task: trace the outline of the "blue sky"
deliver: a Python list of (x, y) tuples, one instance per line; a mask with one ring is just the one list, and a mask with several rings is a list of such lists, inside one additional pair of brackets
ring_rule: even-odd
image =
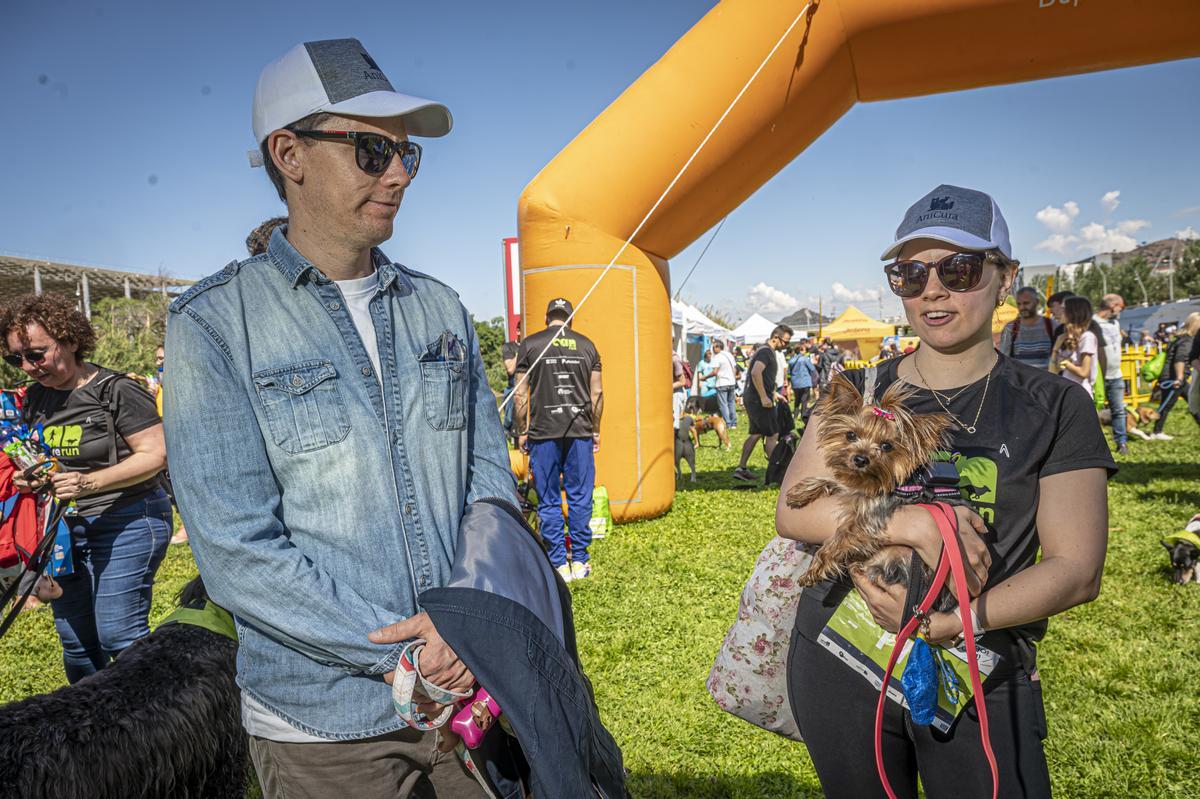
[[(456, 116), (450, 137), (427, 141), (425, 160), (384, 249), (392, 258), (448, 281), (478, 317), (502, 312), (500, 238), (515, 234), (516, 199), (529, 178), (715, 3), (696, 0), (345, 5), (327, 2), (93, 3), (8, 0), (0, 14), (0, 95), (5, 98), (5, 123), (0, 126), (0, 251), (197, 278), (244, 254), (243, 238), (256, 223), (283, 210), (261, 170), (248, 169), (251, 95), (259, 69), (301, 40), (359, 37), (399, 90), (444, 101)], [(879, 256), (907, 205), (941, 182), (981, 188), (995, 195), (1009, 222), (1016, 256), (1028, 264), (1061, 262), (1147, 240), (1200, 230), (1200, 164), (1195, 143), (1200, 129), (1200, 58), (1113, 72), (856, 107), (733, 214), (682, 293), (687, 300), (718, 305), (738, 317), (756, 309), (777, 317), (820, 296), (839, 310), (854, 300), (870, 313), (894, 312), (897, 303), (883, 295)], [(705, 238), (672, 262), (676, 282), (689, 271)]]

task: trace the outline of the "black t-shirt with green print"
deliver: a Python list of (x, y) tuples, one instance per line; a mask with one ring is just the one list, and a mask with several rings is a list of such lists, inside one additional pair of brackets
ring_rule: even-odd
[[(41, 424), (45, 443), (68, 471), (91, 471), (111, 465), (109, 428), (106, 422), (110, 404), (113, 408), (117, 462), (133, 453), (124, 438), (161, 422), (153, 398), (135, 381), (104, 367), (98, 367), (99, 373), (85, 385), (72, 391), (61, 391), (34, 384), (28, 389), (23, 408), (23, 420), (32, 427)], [(76, 503), (78, 514), (86, 516), (97, 515), (111, 507), (147, 494), (160, 486), (156, 476), (136, 485), (79, 498)]]
[[(990, 534), (985, 539), (993, 558), (987, 585), (994, 586), (1037, 562), (1040, 545), (1036, 521), (1040, 478), (1079, 469), (1101, 468), (1114, 475), (1117, 469), (1100, 427), (1093, 400), (1081, 386), (1044, 370), (1037, 369), (1000, 354), (984, 398), (985, 378), (975, 382), (949, 403), (950, 410), (967, 424), (973, 421), (982, 401), (983, 405), (974, 435), (956, 427), (951, 433), (951, 447), (944, 457), (957, 465), (964, 497), (972, 502), (986, 523)], [(920, 388), (906, 404), (914, 412), (923, 414), (942, 411), (930, 391)], [(900, 357), (878, 365), (876, 397), (895, 381)], [(1038, 640), (1045, 632), (1046, 620), (1021, 627), (1020, 631)], [(840, 595), (831, 582), (810, 589), (818, 597)], [(865, 381), (862, 369), (844, 373), (861, 392)], [(944, 391), (954, 397), (957, 388)]]

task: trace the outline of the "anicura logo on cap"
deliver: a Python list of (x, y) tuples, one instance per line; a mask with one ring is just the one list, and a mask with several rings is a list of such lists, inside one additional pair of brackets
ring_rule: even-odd
[(370, 68), (369, 70), (364, 70), (363, 75), (364, 79), (373, 80), (386, 80), (386, 78), (378, 65), (369, 54), (365, 52), (360, 52), (361, 56)]
[(951, 221), (956, 221), (960, 218), (958, 213), (949, 213), (950, 210), (954, 208), (955, 203), (949, 196), (937, 197), (931, 197), (929, 212), (918, 216), (916, 222), (921, 223), (936, 219)]

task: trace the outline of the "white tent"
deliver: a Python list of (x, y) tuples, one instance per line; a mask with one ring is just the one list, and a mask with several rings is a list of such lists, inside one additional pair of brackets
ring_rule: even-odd
[(706, 336), (724, 338), (731, 336), (731, 331), (708, 317), (695, 307), (678, 300), (672, 300), (672, 322), (679, 330), (686, 330), (686, 335), (693, 336)]
[(757, 313), (754, 313), (731, 332), (731, 337), (746, 344), (760, 344), (766, 342), (777, 323), (769, 320)]

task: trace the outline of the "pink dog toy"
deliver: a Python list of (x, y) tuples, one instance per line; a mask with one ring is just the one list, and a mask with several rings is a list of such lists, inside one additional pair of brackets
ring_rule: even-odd
[(450, 729), (459, 735), (468, 749), (477, 749), (485, 735), (501, 714), (500, 706), (482, 686), (474, 695), (463, 702), (460, 709), (453, 717), (450, 723)]

